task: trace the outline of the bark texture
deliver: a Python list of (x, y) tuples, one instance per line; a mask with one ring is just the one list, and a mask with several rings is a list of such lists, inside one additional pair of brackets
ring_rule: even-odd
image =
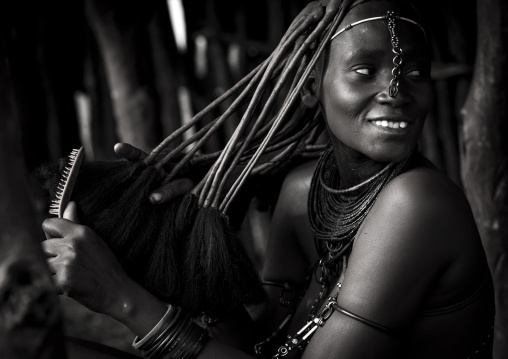
[(477, 2), (478, 31), (477, 44), (477, 55), (472, 83), (467, 100), (462, 112), (461, 141), (462, 179), (477, 222), (487, 255), (495, 286), (496, 306), (496, 319), (494, 349), (494, 359), (508, 358), (508, 176), (508, 144), (505, 139), (508, 134), (508, 47), (508, 3), (503, 0), (482, 0)]
[(144, 10), (151, 7), (140, 5), (139, 10), (132, 6), (124, 6), (122, 2), (108, 1), (86, 0), (86, 17), (95, 36), (104, 61), (105, 71), (109, 88), (113, 112), (115, 118), (118, 137), (121, 142), (127, 142), (144, 150), (148, 150), (156, 146), (160, 140), (157, 134), (155, 108), (154, 101), (148, 89), (143, 82), (142, 75), (138, 72), (140, 59), (146, 55), (139, 52), (145, 51), (137, 46), (139, 42), (137, 36), (144, 36), (138, 32), (140, 23), (146, 22)]
[(18, 359), (45, 358), (65, 358), (62, 335), (61, 316), (55, 288), (52, 283), (45, 259), (40, 246), (42, 231), (37, 229), (35, 217), (27, 192), (25, 162), (21, 148), (19, 124), (14, 115), (12, 103), (12, 90), (5, 56), (0, 53), (0, 358)]

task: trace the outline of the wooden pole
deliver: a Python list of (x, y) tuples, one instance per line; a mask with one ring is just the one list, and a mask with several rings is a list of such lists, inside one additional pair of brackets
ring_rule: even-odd
[(12, 107), (13, 92), (9, 75), (8, 65), (5, 54), (0, 53), (0, 358), (22, 359), (41, 358), (65, 358), (62, 334), (61, 313), (57, 297), (40, 244), (43, 237), (41, 229), (37, 228), (35, 216), (27, 192), (25, 162), (21, 147), (20, 127)]
[(144, 24), (139, 23), (136, 11), (140, 13), (139, 18), (144, 16), (143, 7), (134, 7), (132, 3), (125, 7), (123, 2), (110, 1), (89, 0), (85, 1), (85, 11), (87, 20), (96, 38), (104, 62), (112, 106), (117, 128), (117, 133), (120, 141), (129, 143), (146, 151), (156, 146), (160, 139), (156, 123), (154, 102), (140, 75), (139, 68), (139, 59), (147, 54), (139, 53), (136, 38), (138, 28)]
[(482, 0), (477, 2), (478, 29), (477, 34), (477, 53), (472, 85), (467, 99), (462, 111), (461, 139), (461, 159), (462, 169), (461, 173), (465, 189), (474, 213), (486, 251), (494, 281), (496, 302), (496, 319), (494, 345), (494, 358), (501, 359), (508, 358), (508, 144), (506, 140), (508, 133), (508, 49), (508, 4), (505, 0)]

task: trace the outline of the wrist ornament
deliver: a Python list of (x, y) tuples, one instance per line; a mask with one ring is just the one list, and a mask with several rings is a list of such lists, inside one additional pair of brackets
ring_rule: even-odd
[(156, 359), (161, 358), (167, 359), (171, 358), (178, 359), (188, 359), (195, 358), (208, 339), (208, 335), (207, 331), (195, 323), (189, 314), (183, 312), (181, 308), (169, 305), (167, 311), (161, 319), (149, 333), (142, 338), (136, 337), (131, 345), (136, 349), (141, 350), (143, 357)]

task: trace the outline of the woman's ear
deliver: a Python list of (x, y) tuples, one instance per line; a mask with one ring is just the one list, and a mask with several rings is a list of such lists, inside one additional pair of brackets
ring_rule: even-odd
[(314, 108), (318, 103), (318, 98), (316, 88), (317, 88), (316, 81), (315, 71), (313, 70), (305, 82), (300, 93), (302, 102), (306, 107), (310, 108)]

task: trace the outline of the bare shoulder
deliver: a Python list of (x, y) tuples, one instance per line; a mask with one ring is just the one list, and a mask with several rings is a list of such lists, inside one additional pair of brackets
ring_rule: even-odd
[(283, 182), (272, 218), (263, 272), (263, 277), (271, 280), (286, 281), (301, 287), (307, 274), (309, 266), (315, 259), (316, 255), (308, 217), (307, 200), (313, 173), (317, 161), (309, 161), (292, 169), (287, 175)]
[(420, 163), (393, 179), (382, 191), (367, 218), (362, 229), (369, 231), (376, 230), (386, 234), (385, 240), (399, 246), (401, 250), (406, 250), (410, 252), (415, 248), (422, 255), (418, 257), (423, 259), (425, 254), (433, 257), (436, 272), (440, 270), (439, 265), (444, 266), (460, 263), (461, 258), (465, 261), (471, 260), (471, 253), (482, 253), (481, 242), (473, 215), (468, 201), (462, 189), (447, 176), (423, 160)]
[(396, 195), (406, 197), (411, 200), (417, 199), (422, 200), (426, 198), (430, 201), (449, 202), (450, 204), (463, 205), (469, 206), (463, 192), (456, 183), (455, 183), (447, 176), (422, 158), (417, 164), (395, 178), (389, 183), (385, 189), (386, 194), (385, 197)]
[[(421, 164), (413, 167), (395, 178), (383, 189), (358, 231), (351, 255), (341, 298), (345, 307), (358, 310), (370, 318), (374, 318), (392, 328), (401, 326), (409, 322), (422, 306), (444, 302), (455, 296), (467, 286), (479, 267), (485, 265), (483, 251), (477, 229), (468, 203), (460, 188), (444, 175), (430, 165)], [(394, 302), (398, 303), (397, 309), (389, 313), (383, 309), (391, 306)], [(375, 296), (376, 301), (362, 302), (357, 298), (366, 298)]]
[(436, 241), (435, 245), (454, 244), (451, 242), (458, 241), (463, 242), (469, 238), (476, 239), (477, 235), (476, 227), (469, 203), (462, 189), (447, 176), (424, 160), (417, 165), (393, 179), (380, 194), (372, 211), (372, 217), (390, 215), (390, 221), (405, 221), (407, 226), (412, 226), (415, 230), (423, 230), (429, 234), (428, 241)]
[(311, 160), (300, 165), (291, 170), (286, 177), (283, 183), (279, 197), (279, 204), (287, 209), (289, 215), (300, 215), (302, 211), (307, 211), (307, 200), (312, 178), (317, 162), (317, 160)]

